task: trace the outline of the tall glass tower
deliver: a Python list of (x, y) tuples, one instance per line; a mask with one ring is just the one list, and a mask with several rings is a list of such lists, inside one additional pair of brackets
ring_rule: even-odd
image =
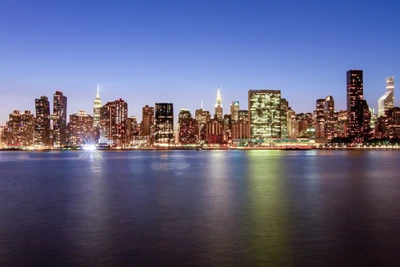
[(386, 91), (384, 95), (378, 100), (378, 117), (385, 115), (385, 113), (388, 109), (393, 108), (394, 102), (394, 77), (387, 77), (386, 80)]

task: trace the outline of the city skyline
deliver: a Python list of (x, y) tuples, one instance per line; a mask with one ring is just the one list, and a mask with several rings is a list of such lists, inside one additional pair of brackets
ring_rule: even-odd
[[(66, 2), (58, 3), (39, 1), (29, 4), (22, 2), (4, 2), (0, 14), (0, 35), (2, 40), (0, 70), (0, 125), (4, 125), (13, 110), (34, 110), (33, 100), (43, 95), (51, 97), (55, 91), (62, 91), (68, 98), (68, 115), (84, 110), (91, 115), (96, 83), (100, 82), (103, 103), (122, 98), (129, 104), (129, 116), (139, 116), (144, 105), (164, 102), (173, 103), (176, 109), (188, 108), (193, 114), (203, 99), (204, 109), (213, 112), (215, 103), (215, 90), (219, 83), (224, 106), (228, 108), (230, 101), (239, 101), (242, 108), (247, 109), (247, 91), (252, 88), (280, 90), (296, 113), (313, 111), (316, 100), (332, 95), (335, 100), (336, 110), (344, 110), (346, 106), (346, 89), (345, 72), (350, 69), (362, 69), (364, 73), (364, 96), (370, 106), (377, 110), (377, 101), (385, 91), (385, 79), (390, 76), (399, 77), (400, 55), (397, 44), (400, 39), (397, 29), (400, 23), (395, 17), (399, 10), (398, 5), (390, 5), (391, 1), (361, 4), (355, 1), (337, 1), (330, 3), (288, 1), (275, 3), (266, 3), (259, 1), (228, 1), (177, 2), (173, 3), (134, 1), (127, 3), (97, 1), (95, 6), (91, 3)], [(399, 106), (399, 101), (395, 98), (394, 106)]]

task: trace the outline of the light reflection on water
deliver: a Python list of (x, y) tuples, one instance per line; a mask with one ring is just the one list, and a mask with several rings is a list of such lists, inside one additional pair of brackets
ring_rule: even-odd
[(400, 212), (397, 206), (400, 201), (399, 153), (394, 151), (189, 151), (153, 152), (149, 151), (115, 152), (98, 151), (92, 153), (80, 152), (44, 153), (0, 152), (0, 266), (43, 265), (44, 260), (50, 266), (147, 266), (151, 263), (160, 266), (374, 266), (394, 265), (399, 262)]

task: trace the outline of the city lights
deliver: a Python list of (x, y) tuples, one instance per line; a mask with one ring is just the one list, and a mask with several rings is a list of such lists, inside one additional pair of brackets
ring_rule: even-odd
[(193, 117), (189, 109), (180, 109), (177, 123), (174, 122), (174, 103), (155, 103), (154, 107), (145, 104), (142, 110), (141, 122), (136, 116), (128, 117), (128, 103), (121, 98), (103, 105), (100, 96), (100, 85), (97, 83), (97, 91), (93, 106), (93, 115), (81, 111), (70, 115), (67, 123), (67, 98), (62, 91), (56, 91), (53, 98), (53, 113), (50, 112), (50, 101), (45, 95), (35, 99), (35, 115), (28, 110), (22, 112), (15, 110), (11, 113), (5, 126), (0, 126), (0, 148), (5, 149), (41, 150), (56, 149), (95, 151), (97, 147), (103, 149), (146, 149), (150, 148), (187, 149), (205, 148), (238, 149), (265, 149), (289, 147), (332, 149), (368, 148), (395, 149), (400, 139), (400, 107), (394, 107), (394, 77), (386, 78), (386, 93), (379, 100), (378, 116), (374, 114), (364, 98), (362, 70), (348, 70), (347, 75), (347, 110), (336, 111), (334, 99), (331, 95), (317, 100), (314, 112), (296, 114), (287, 99), (282, 98), (282, 90), (248, 89), (248, 110), (240, 110), (239, 101), (230, 101), (229, 114), (223, 114), (222, 92), (218, 85), (213, 114), (202, 107), (196, 110)]

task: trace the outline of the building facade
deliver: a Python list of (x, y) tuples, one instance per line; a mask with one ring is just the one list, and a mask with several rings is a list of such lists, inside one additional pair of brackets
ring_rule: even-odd
[(124, 145), (125, 137), (126, 133), (126, 121), (128, 113), (128, 104), (121, 98), (112, 102), (106, 103), (100, 110), (100, 134), (106, 143), (117, 146), (121, 146)]
[(59, 91), (55, 91), (57, 92), (54, 94), (53, 103), (53, 134), (54, 146), (57, 147), (61, 147), (66, 145), (67, 143), (67, 97), (63, 95), (63, 93)]
[(237, 123), (239, 120), (239, 101), (232, 101), (230, 105), (230, 110), (231, 122), (233, 123)]
[(384, 116), (386, 111), (394, 107), (394, 77), (387, 77), (386, 80), (386, 91), (384, 95), (378, 100), (378, 117)]
[(181, 109), (179, 113), (178, 120), (178, 140), (179, 144), (183, 145), (188, 144), (198, 144), (199, 142), (199, 136), (198, 121), (193, 118), (192, 117), (190, 111), (186, 109)]
[(324, 107), (325, 123), (324, 128), (325, 126), (325, 136), (329, 142), (335, 135), (335, 126), (337, 118), (337, 116), (335, 116), (334, 101), (333, 97), (331, 96), (327, 96), (325, 100)]
[(155, 144), (160, 145), (165, 145), (165, 144), (169, 145), (174, 143), (174, 124), (173, 103), (156, 103), (155, 106)]
[(281, 138), (281, 114), (280, 110), (281, 102), (281, 90), (249, 90), (248, 94), (249, 110), (249, 120), (250, 124), (249, 129), (250, 132), (249, 135), (251, 139)]
[(96, 129), (94, 126), (94, 117), (88, 114), (84, 111), (78, 111), (80, 112), (70, 115), (70, 120), (68, 126), (68, 144), (71, 146), (80, 146), (88, 144), (94, 144), (96, 141)]
[(35, 126), (34, 145), (39, 146), (52, 146), (51, 130), (50, 125), (51, 127), (50, 116), (50, 104), (46, 96), (42, 96), (35, 100), (35, 112), (36, 110)]
[(325, 136), (325, 115), (324, 111), (325, 107), (325, 99), (317, 99), (316, 102), (315, 118), (315, 122), (316, 138), (319, 139), (324, 138)]
[(348, 70), (347, 73), (347, 102), (348, 124), (348, 136), (351, 140), (352, 143), (362, 143), (368, 139), (369, 131), (370, 133), (369, 126), (370, 115), (368, 106), (363, 94), (363, 74), (362, 70)]
[(9, 115), (9, 119), (6, 124), (6, 130), (5, 134), (6, 140), (5, 144), (9, 146), (32, 146), (34, 143), (35, 124), (35, 120), (34, 116), (31, 112), (27, 110), (23, 113), (21, 113), (17, 110), (15, 110)]

